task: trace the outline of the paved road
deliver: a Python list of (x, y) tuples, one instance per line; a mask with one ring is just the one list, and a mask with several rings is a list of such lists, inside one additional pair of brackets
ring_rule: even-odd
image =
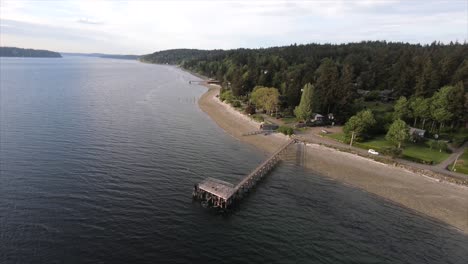
[(465, 142), (465, 144), (458, 148), (454, 150), (453, 151), (451, 155), (447, 159), (440, 163), (436, 165), (435, 166), (442, 169), (446, 169), (449, 165), (453, 163), (459, 155), (461, 155), (468, 146), (468, 142)]

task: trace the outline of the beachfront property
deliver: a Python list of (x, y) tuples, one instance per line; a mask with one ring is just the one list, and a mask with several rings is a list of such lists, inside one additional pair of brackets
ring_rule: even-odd
[(412, 136), (413, 139), (419, 139), (424, 138), (426, 131), (426, 130), (415, 128), (414, 127), (410, 127), (410, 131), (409, 131), (411, 136)]
[(323, 122), (325, 117), (323, 115), (316, 113), (314, 114), (313, 115), (312, 121), (316, 122), (319, 121), (321, 122), (322, 120)]

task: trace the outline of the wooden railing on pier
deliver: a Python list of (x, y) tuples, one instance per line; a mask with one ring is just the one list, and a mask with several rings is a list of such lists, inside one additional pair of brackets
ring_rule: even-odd
[(256, 181), (261, 178), (273, 168), (277, 164), (280, 159), (280, 155), (292, 144), (296, 142), (295, 140), (291, 140), (285, 144), (279, 149), (271, 156), (261, 164), (241, 181), (240, 183), (235, 186), (233, 190), (233, 194), (241, 189), (249, 188), (255, 185)]
[(201, 183), (194, 185), (193, 198), (200, 201), (208, 206), (223, 208), (229, 207), (234, 201), (238, 200), (258, 182), (262, 178), (270, 172), (280, 160), (282, 154), (288, 147), (297, 142), (297, 139), (292, 139), (282, 146), (277, 151), (245, 177), (235, 186), (229, 183), (211, 178), (204, 179)]

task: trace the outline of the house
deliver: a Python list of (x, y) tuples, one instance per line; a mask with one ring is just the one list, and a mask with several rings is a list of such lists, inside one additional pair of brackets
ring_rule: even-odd
[(379, 94), (381, 101), (386, 102), (390, 101), (395, 100), (395, 97), (392, 95), (393, 91), (394, 90), (386, 89), (381, 91), (380, 90)]
[(370, 92), (369, 90), (357, 89), (358, 96), (359, 95), (364, 97), (367, 96)]
[(320, 114), (316, 114), (318, 113), (314, 114), (313, 115), (312, 121), (316, 122), (317, 121), (324, 121), (324, 116)]
[(410, 127), (410, 135), (413, 139), (414, 140), (420, 139), (425, 137), (424, 136), (426, 131), (426, 130), (416, 128), (412, 127)]
[(392, 101), (396, 99), (394, 95), (393, 94), (394, 90), (387, 89), (381, 90), (375, 90), (371, 91), (369, 90), (357, 89), (357, 94), (363, 97), (368, 98), (368, 100), (379, 100), (385, 102)]

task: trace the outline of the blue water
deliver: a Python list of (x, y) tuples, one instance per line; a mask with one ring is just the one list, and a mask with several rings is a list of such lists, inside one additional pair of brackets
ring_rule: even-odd
[(188, 83), (197, 78), (174, 67), (145, 64), (132, 61), (92, 58), (66, 57), (62, 59), (1, 58), (0, 72), (0, 263), (468, 263), (468, 237), (445, 225), (366, 193), (305, 170), (296, 164), (293, 154), (270, 175), (240, 205), (231, 215), (219, 215), (191, 201), (192, 185), (207, 177), (214, 177), (235, 183), (264, 159), (265, 154), (230, 137), (197, 107), (197, 100), (206, 88)]

